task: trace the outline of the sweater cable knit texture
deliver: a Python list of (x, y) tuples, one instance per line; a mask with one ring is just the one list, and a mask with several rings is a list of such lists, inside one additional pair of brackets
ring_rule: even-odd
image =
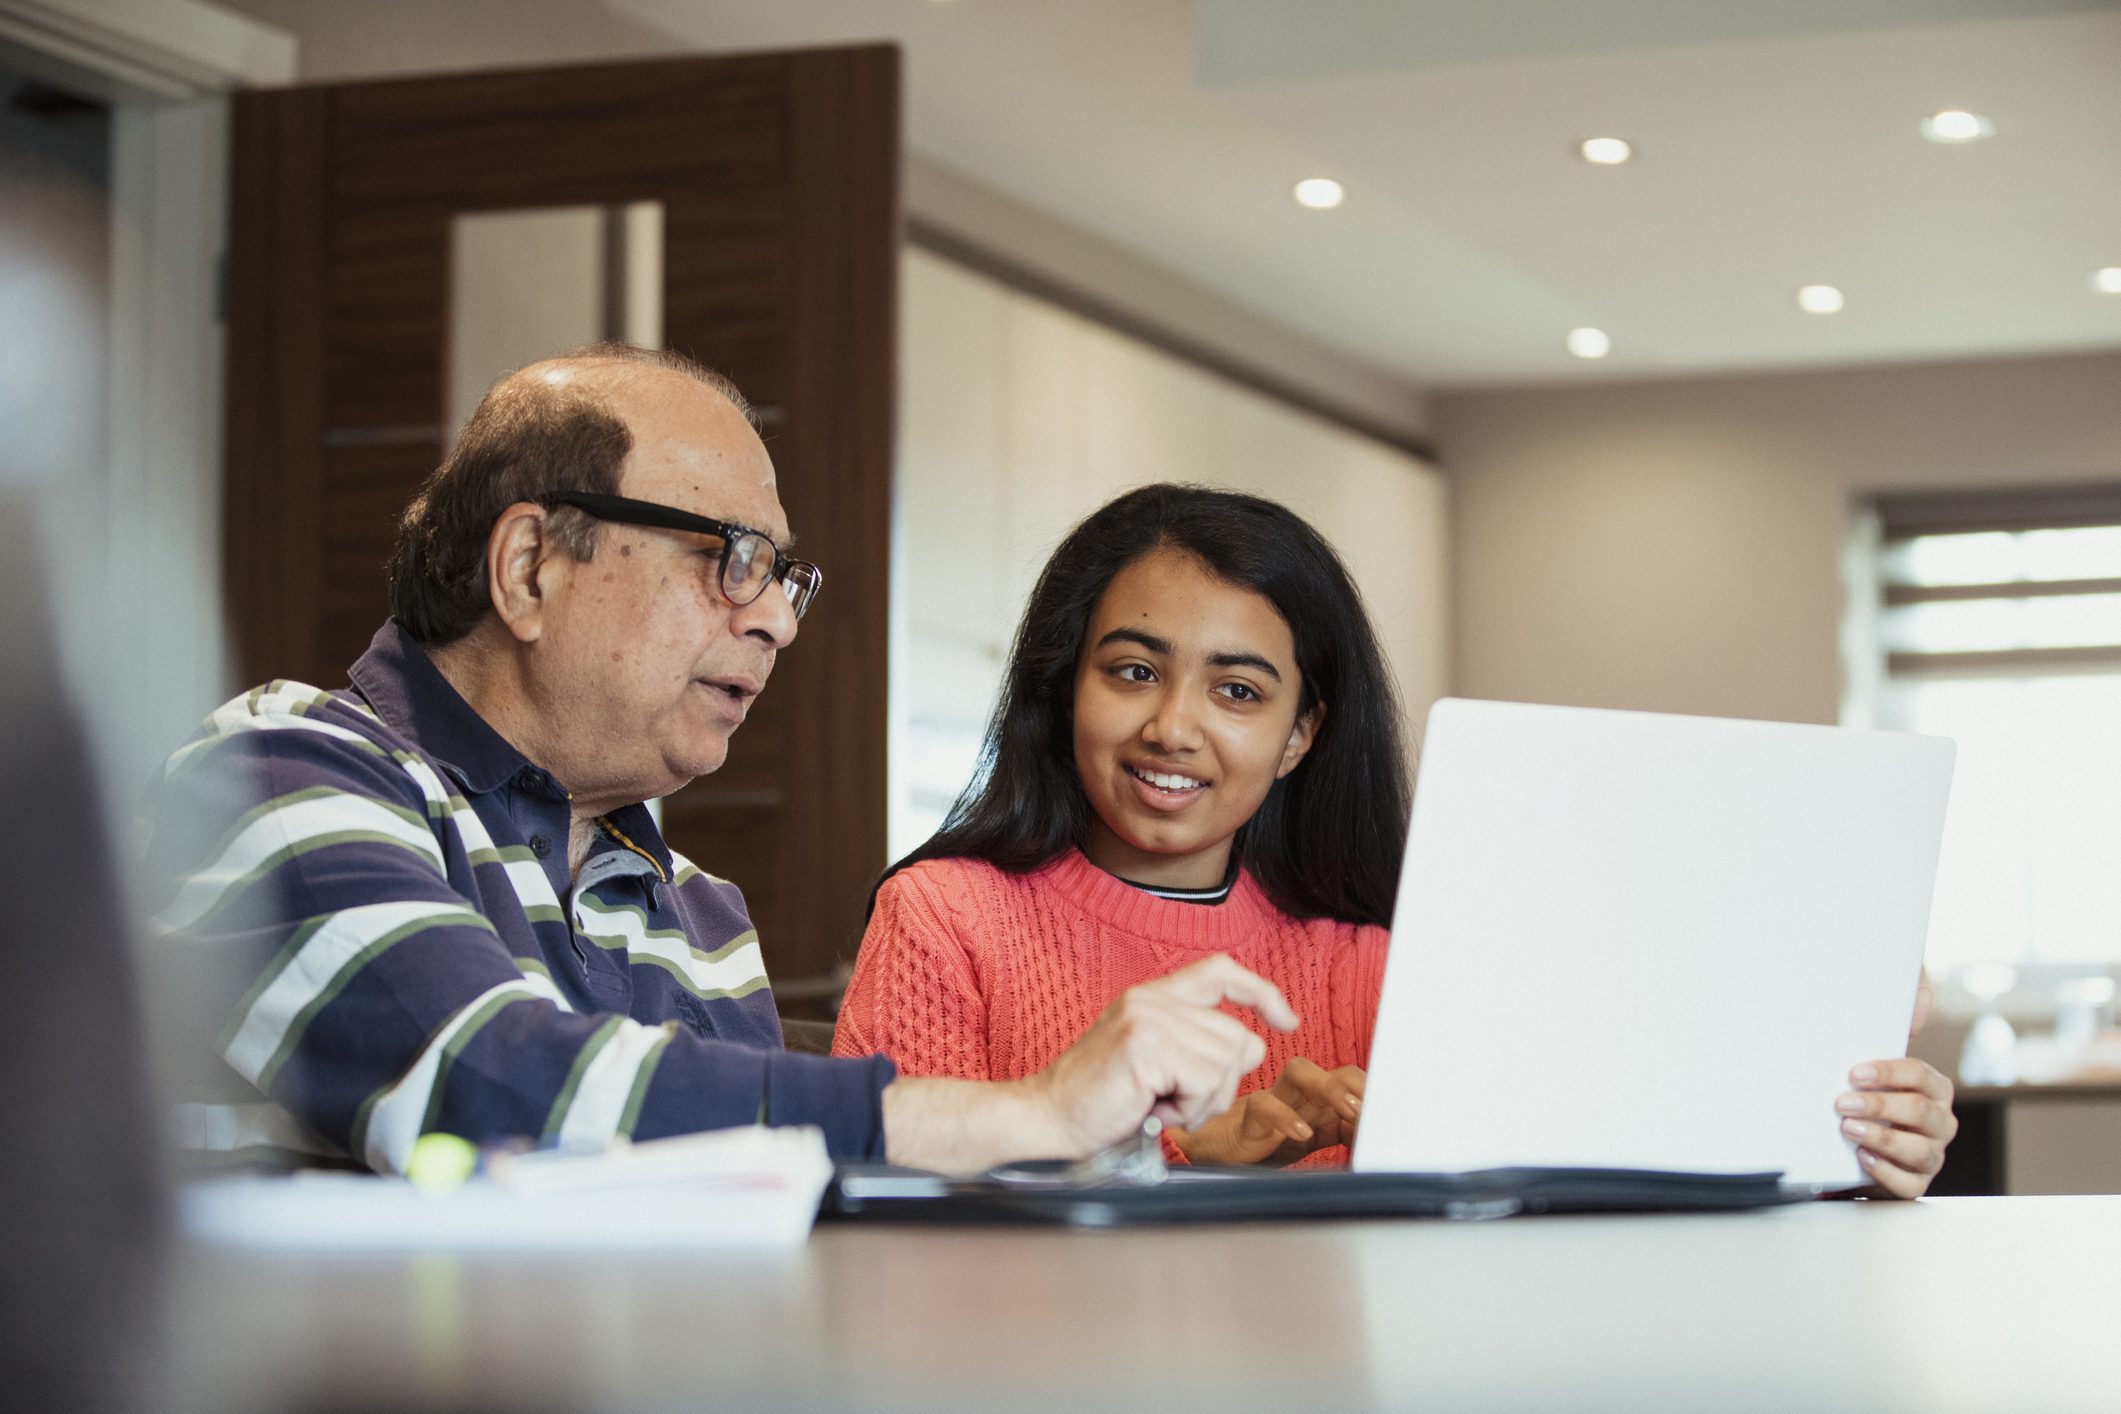
[[(966, 858), (924, 861), (893, 876), (880, 890), (838, 1022), (834, 1055), (890, 1055), (903, 1075), (1010, 1081), (1041, 1071), (1080, 1036), (1118, 994), (1219, 951), (1279, 986), (1302, 1021), (1295, 1033), (1274, 1032), (1247, 1010), (1226, 1007), (1265, 1040), (1267, 1059), (1240, 1085), (1240, 1094), (1269, 1087), (1289, 1060), (1302, 1055), (1325, 1069), (1367, 1064), (1388, 941), (1384, 928), (1289, 917), (1274, 907), (1249, 873), (1242, 870), (1228, 899), (1215, 906), (1163, 899), (1114, 878), (1073, 850), (1038, 871), (1018, 876)], [(1346, 1149), (1337, 1147), (1312, 1155), (1305, 1167), (1346, 1163)]]

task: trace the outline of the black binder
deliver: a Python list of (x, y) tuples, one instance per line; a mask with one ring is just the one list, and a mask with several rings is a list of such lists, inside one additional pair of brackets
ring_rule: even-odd
[(1084, 1228), (1345, 1218), (1485, 1219), (1534, 1214), (1741, 1210), (1803, 1201), (1822, 1191), (1809, 1185), (1784, 1184), (1781, 1173), (1716, 1174), (1612, 1169), (1514, 1167), (1459, 1173), (1395, 1173), (1179, 1168), (1147, 1181), (1119, 1178), (1086, 1185), (1073, 1176), (1071, 1164), (1017, 1165), (998, 1175), (959, 1181), (923, 1171), (872, 1165), (841, 1166), (827, 1191), (820, 1216), (827, 1219), (937, 1224), (1062, 1226)]

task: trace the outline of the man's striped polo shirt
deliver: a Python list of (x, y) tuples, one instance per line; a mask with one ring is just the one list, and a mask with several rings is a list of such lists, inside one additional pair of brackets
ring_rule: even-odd
[(148, 877), (167, 972), (217, 1029), (218, 1060), (188, 1085), (179, 1120), (185, 1145), (229, 1157), (348, 1161), (400, 1173), (418, 1136), (440, 1130), (484, 1144), (520, 1139), (571, 1146), (755, 1123), (820, 1125), (836, 1157), (881, 1158), (881, 1091), (895, 1073), (888, 1059), (840, 1060), (785, 1052), (754, 929), (738, 889), (670, 851), (642, 805), (610, 813), (577, 877), (568, 876), (569, 801), (561, 784), (507, 743), (455, 690), (394, 620), (382, 628), (340, 692), (280, 681), (229, 702), (167, 764), (158, 785)]

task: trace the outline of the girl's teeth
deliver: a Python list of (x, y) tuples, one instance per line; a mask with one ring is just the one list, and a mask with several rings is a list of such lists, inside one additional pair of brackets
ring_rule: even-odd
[(1193, 778), (1182, 776), (1143, 770), (1136, 770), (1134, 774), (1151, 784), (1163, 789), (1178, 790), (1198, 787), (1201, 783)]

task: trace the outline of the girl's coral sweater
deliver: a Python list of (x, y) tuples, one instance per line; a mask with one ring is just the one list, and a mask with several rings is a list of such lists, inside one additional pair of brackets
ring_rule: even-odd
[[(1240, 1085), (1240, 1094), (1269, 1087), (1289, 1060), (1302, 1055), (1325, 1069), (1367, 1064), (1389, 935), (1380, 927), (1291, 918), (1272, 905), (1250, 874), (1241, 870), (1230, 895), (1217, 906), (1163, 899), (1118, 880), (1073, 850), (1035, 872), (1017, 876), (966, 858), (924, 861), (891, 877), (880, 890), (839, 1018), (833, 1054), (851, 1056), (884, 1053), (907, 1075), (1012, 1081), (1040, 1071), (1079, 1037), (1120, 992), (1219, 951), (1279, 986), (1302, 1021), (1294, 1033), (1272, 1031), (1247, 1010), (1229, 1009), (1266, 1041), (1267, 1060)], [(1346, 1163), (1344, 1147), (1314, 1153), (1305, 1166)]]

